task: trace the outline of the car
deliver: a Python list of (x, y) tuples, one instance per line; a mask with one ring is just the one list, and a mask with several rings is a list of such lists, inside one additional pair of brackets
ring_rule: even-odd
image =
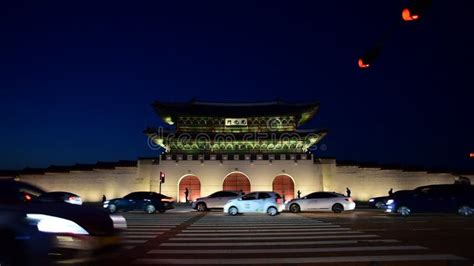
[(51, 202), (62, 203), (67, 203), (79, 205), (82, 205), (82, 199), (77, 195), (70, 192), (55, 191), (51, 192), (47, 192), (39, 188), (24, 182), (19, 182), (13, 179), (4, 179), (0, 180), (0, 184), (3, 188), (4, 194), (0, 196), (0, 202), (9, 203), (36, 202), (51, 203)]
[(175, 208), (175, 202), (174, 198), (165, 195), (160, 193), (152, 192), (155, 194), (153, 194), (154, 196), (153, 197), (157, 199), (160, 199), (163, 204), (164, 205), (166, 210)]
[[(53, 260), (63, 262), (83, 260), (82, 261), (90, 259), (90, 253), (99, 254), (106, 251), (111, 251), (118, 247), (121, 241), (120, 231), (116, 225), (120, 225), (124, 229), (124, 219), (113, 218), (105, 211), (94, 206), (88, 206), (72, 204), (66, 204), (63, 202), (48, 202), (37, 200), (40, 195), (45, 193), (43, 190), (30, 184), (9, 179), (10, 180), (0, 180), (0, 210), (5, 213), (17, 213), (16, 219), (24, 220), (36, 230), (29, 230), (31, 237), (36, 237), (36, 231), (46, 234), (48, 238), (53, 238), (53, 243), (51, 249), (48, 253), (54, 256)], [(27, 239), (30, 235), (25, 235)], [(120, 224), (114, 221), (120, 221)]]
[(265, 191), (259, 191), (255, 192), (252, 192), (242, 196), (235, 199), (230, 200), (224, 205), (223, 209), (224, 213), (234, 216), (241, 213), (266, 213), (271, 216), (274, 216), (283, 211), (284, 207), (282, 197), (278, 193)]
[(173, 209), (175, 204), (175, 202), (174, 198), (165, 195), (160, 193), (156, 193), (156, 197), (161, 199), (161, 201), (165, 206), (166, 209)]
[(22, 204), (31, 202), (35, 201), (40, 195), (46, 193), (45, 191), (39, 188), (28, 183), (17, 181), (13, 179), (2, 179), (0, 182), (0, 204), (7, 204), (5, 205), (14, 204)]
[(390, 197), (400, 195), (398, 194), (405, 193), (409, 193), (412, 191), (410, 190), (400, 190), (393, 193), (392, 196), (389, 195), (385, 196), (370, 198), (368, 202), (369, 206), (380, 209), (385, 208), (386, 208), (386, 201), (391, 198)]
[(462, 184), (443, 184), (441, 185), (431, 185), (419, 187), (409, 193), (395, 195), (386, 202), (387, 207), (386, 212), (398, 214), (402, 216), (408, 216), (413, 213), (434, 212), (457, 213), (463, 216), (470, 216), (474, 213), (473, 209), (474, 205), (474, 186)]
[(77, 195), (69, 192), (57, 191), (53, 191), (55, 192), (47, 192), (40, 195), (35, 199), (40, 201), (47, 202), (63, 202), (71, 204), (82, 205), (83, 202), (80, 196)]
[(197, 210), (198, 211), (206, 211), (210, 209), (221, 208), (225, 207), (224, 206), (229, 200), (237, 198), (242, 196), (245, 193), (238, 191), (217, 191), (206, 197), (203, 197), (195, 199), (192, 203), (192, 208)]
[(354, 210), (356, 205), (351, 198), (341, 194), (333, 192), (314, 192), (307, 195), (302, 198), (293, 199), (286, 203), (286, 207), (285, 208), (291, 212), (296, 213), (303, 211), (332, 211), (335, 213), (340, 213), (347, 210)]
[(0, 265), (50, 265), (52, 262), (49, 256), (49, 254), (53, 248), (54, 238), (48, 234), (40, 231), (35, 225), (31, 225), (28, 220), (25, 212), (18, 210), (5, 209), (0, 206)]
[(103, 208), (108, 210), (111, 213), (115, 213), (119, 211), (125, 211), (142, 210), (149, 214), (153, 214), (157, 211), (163, 213), (166, 211), (167, 207), (163, 201), (164, 195), (155, 192), (143, 191), (139, 191), (137, 192), (133, 192), (128, 194), (122, 198), (117, 198), (109, 200), (103, 202)]

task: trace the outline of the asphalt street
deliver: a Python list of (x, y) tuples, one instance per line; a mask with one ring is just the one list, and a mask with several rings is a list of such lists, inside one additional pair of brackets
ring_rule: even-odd
[(121, 250), (107, 259), (96, 263), (102, 265), (169, 265), (173, 264), (188, 265), (215, 265), (219, 264), (252, 265), (268, 264), (277, 265), (295, 264), (316, 265), (473, 265), (474, 259), (474, 216), (469, 218), (452, 215), (423, 214), (410, 217), (402, 217), (386, 214), (379, 210), (359, 210), (338, 214), (323, 212), (302, 213), (298, 214), (285, 213), (272, 217), (262, 214), (246, 214), (233, 217), (218, 211), (199, 213), (186, 208), (179, 208), (162, 214), (121, 213), (127, 219), (128, 229), (123, 232), (123, 239)]

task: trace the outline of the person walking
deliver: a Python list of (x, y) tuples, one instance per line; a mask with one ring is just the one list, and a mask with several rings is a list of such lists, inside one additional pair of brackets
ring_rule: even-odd
[(185, 189), (184, 195), (185, 193), (185, 200), (187, 204), (188, 200), (189, 191), (187, 187)]
[(391, 188), (388, 192), (389, 196), (392, 196), (393, 194), (393, 188)]
[(106, 200), (106, 198), (105, 193), (102, 197), (102, 202), (105, 202)]
[(347, 187), (346, 189), (347, 197), (351, 197), (351, 190)]
[(297, 192), (297, 197), (300, 198), (301, 198), (301, 192), (299, 189)]

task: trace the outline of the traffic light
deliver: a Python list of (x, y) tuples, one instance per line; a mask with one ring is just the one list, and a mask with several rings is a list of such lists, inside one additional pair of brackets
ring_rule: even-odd
[(165, 173), (164, 172), (160, 172), (160, 183), (165, 183)]

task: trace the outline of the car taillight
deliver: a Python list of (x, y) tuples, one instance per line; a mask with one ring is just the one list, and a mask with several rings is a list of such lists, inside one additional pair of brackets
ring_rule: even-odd
[(77, 199), (78, 198), (74, 196), (70, 196), (68, 199), (70, 200), (68, 201), (76, 201)]
[(24, 196), (25, 201), (31, 201), (32, 199), (31, 195), (25, 193)]
[(278, 204), (282, 204), (283, 201), (282, 198), (276, 198), (276, 203)]
[(353, 202), (352, 198), (346, 198), (345, 200), (349, 202)]

